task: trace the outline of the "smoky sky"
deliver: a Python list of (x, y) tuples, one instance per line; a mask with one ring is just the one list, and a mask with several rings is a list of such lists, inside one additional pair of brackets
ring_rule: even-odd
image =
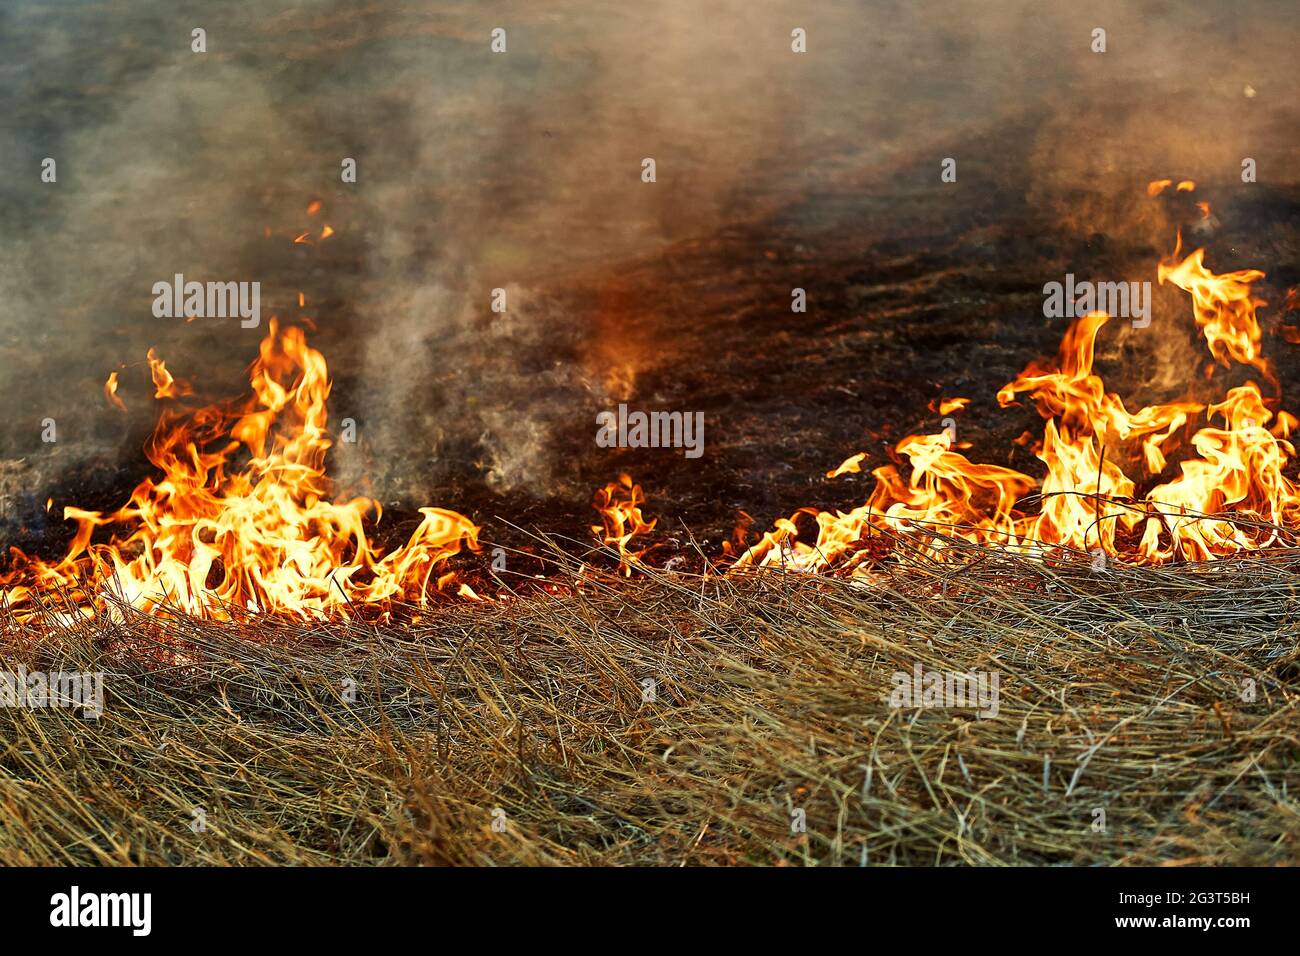
[[(0, 7), (0, 335), (1, 477), (36, 495), (72, 462), (112, 461), (138, 444), (157, 414), (143, 357), (151, 345), (204, 398), (237, 397), (270, 315), (311, 321), (337, 384), (330, 414), (359, 422), (360, 443), (335, 455), (340, 478), (390, 500), (434, 504), (446, 468), (475, 469), (496, 489), (548, 485), (564, 472), (553, 435), (635, 384), (635, 360), (619, 385), (593, 359), (591, 318), (555, 292), (569, 281), (790, 204), (813, 190), (873, 188), (891, 196), (938, 185), (939, 161), (993, 128), (1032, 138), (1029, 162), (1002, 169), (997, 187), (1059, 214), (1063, 231), (1165, 235), (1158, 211), (1134, 208), (1132, 184), (1166, 175), (1231, 177), (1248, 141), (1265, 176), (1293, 178), (1296, 4), (967, 2), (506, 2), (226, 2), (9, 2)], [(155, 319), (150, 288), (178, 273), (198, 281), (260, 281), (264, 324), (243, 330), (235, 319)], [(893, 171), (919, 157), (933, 156), (933, 182), (902, 181)], [(127, 413), (109, 407), (100, 389), (117, 369)], [(507, 289), (508, 312), (490, 312), (491, 289)], [(807, 54), (791, 53), (791, 29), (807, 30)], [(58, 183), (40, 182), (43, 158), (57, 160)], [(340, 182), (342, 158), (357, 160), (357, 183)], [(1090, 51), (1092, 28), (1107, 30), (1107, 53)], [(507, 53), (490, 52), (494, 27), (506, 29)], [(657, 183), (640, 181), (644, 157), (656, 159)], [(58, 422), (58, 443), (40, 441), (45, 418)], [(207, 53), (191, 52), (192, 29), (206, 30)]]

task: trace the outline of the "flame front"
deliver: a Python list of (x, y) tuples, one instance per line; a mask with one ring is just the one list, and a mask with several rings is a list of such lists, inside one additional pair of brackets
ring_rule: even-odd
[[(319, 618), (354, 607), (426, 599), (434, 569), (464, 546), (477, 547), (477, 526), (457, 512), (434, 508), (420, 508), (423, 519), (404, 546), (386, 555), (369, 544), (364, 524), (381, 516), (378, 504), (364, 497), (334, 503), (324, 463), (328, 448), (326, 402), (331, 388), (324, 355), (308, 346), (301, 328), (280, 328), (274, 318), (249, 373), (254, 395), (241, 403), (183, 411), (164, 410), (145, 451), (162, 476), (141, 481), (124, 507), (108, 514), (67, 507), (63, 515), (77, 523), (76, 534), (63, 561), (45, 564), (13, 549), (13, 570), (0, 579), (5, 600), (20, 613), (31, 613), (39, 590), (70, 590), (80, 613), (88, 614), (108, 596), (154, 614), (172, 608), (202, 617), (225, 618), (235, 609), (302, 618)], [(149, 362), (159, 398), (184, 393), (151, 349)], [(106, 543), (91, 542), (99, 528), (122, 529)]]
[[(1096, 338), (1111, 316), (1096, 311), (1073, 322), (1054, 360), (1033, 364), (996, 394), (1003, 408), (1026, 396), (1046, 421), (1042, 437), (1032, 448), (1047, 471), (1041, 481), (1007, 468), (975, 463), (953, 450), (951, 433), (907, 436), (895, 448), (911, 465), (906, 480), (892, 464), (872, 471), (877, 483), (866, 505), (846, 513), (803, 509), (777, 524), (737, 560), (736, 567), (770, 566), (865, 575), (875, 560), (894, 551), (881, 544), (877, 530), (901, 534), (932, 560), (952, 556), (952, 543), (963, 541), (1041, 555), (1102, 551), (1121, 560), (1156, 564), (1179, 560), (1208, 560), (1279, 544), (1294, 544), (1300, 525), (1300, 490), (1283, 472), (1295, 451), (1288, 439), (1297, 419), (1283, 411), (1274, 416), (1255, 381), (1229, 390), (1222, 401), (1207, 406), (1187, 399), (1130, 411), (1093, 371)], [(1191, 295), (1194, 321), (1216, 363), (1250, 365), (1274, 388), (1278, 383), (1262, 353), (1257, 309), (1264, 304), (1251, 291), (1264, 272), (1249, 269), (1218, 275), (1205, 268), (1203, 248), (1182, 257), (1181, 235), (1171, 258), (1158, 266), (1157, 280), (1171, 283)], [(800, 515), (812, 516), (818, 528), (815, 543), (801, 541)], [(1172, 181), (1156, 181), (1147, 190), (1155, 196)], [(854, 458), (827, 475), (855, 470)], [(1195, 183), (1183, 181), (1177, 190), (1192, 191)]]
[[(996, 394), (1002, 408), (1026, 401), (1046, 420), (1040, 440), (1022, 436), (1046, 471), (1040, 480), (1010, 468), (973, 462), (958, 449), (951, 425), (941, 433), (907, 436), (894, 449), (897, 461), (874, 469), (875, 486), (863, 506), (842, 513), (805, 508), (782, 520), (736, 560), (735, 567), (773, 566), (865, 576), (880, 562), (904, 551), (944, 561), (962, 541), (1047, 557), (1101, 552), (1133, 562), (1204, 561), (1276, 545), (1293, 545), (1300, 526), (1300, 488), (1285, 474), (1295, 450), (1288, 438), (1298, 422), (1250, 380), (1209, 405), (1186, 398), (1131, 411), (1094, 371), (1096, 341), (1111, 316), (1094, 311), (1071, 324), (1054, 359), (1035, 361)], [(309, 619), (420, 600), (457, 582), (442, 564), (464, 547), (477, 548), (478, 527), (457, 512), (429, 507), (405, 545), (385, 555), (367, 540), (366, 524), (382, 517), (378, 503), (364, 497), (334, 502), (326, 473), (328, 369), (299, 327), (281, 328), (274, 318), (249, 371), (253, 395), (244, 402), (163, 413), (145, 451), (160, 475), (140, 482), (123, 508), (109, 514), (65, 507), (78, 529), (63, 560), (49, 564), (12, 550), (12, 569), (0, 577), (0, 598), (21, 615), (35, 615), (43, 592), (62, 591), (81, 615), (113, 607), (113, 599), (154, 614), (174, 609), (201, 617), (224, 618), (239, 610)], [(1253, 284), (1265, 275), (1256, 269), (1215, 275), (1205, 265), (1203, 248), (1182, 256), (1181, 234), (1172, 257), (1158, 265), (1157, 277), (1190, 295), (1194, 322), (1216, 364), (1249, 366), (1274, 390), (1279, 384), (1263, 354)], [(591, 528), (601, 542), (617, 551), (620, 573), (630, 575), (646, 553), (629, 545), (656, 527), (642, 515), (643, 489), (624, 474), (595, 494), (601, 523)], [(147, 357), (157, 399), (173, 400), (191, 394), (151, 348)], [(829, 479), (858, 473), (867, 454), (861, 451), (826, 473)], [(930, 406), (944, 416), (962, 412), (969, 400), (955, 397)], [(123, 410), (115, 371), (104, 385), (107, 400)], [(800, 521), (816, 524), (816, 541), (803, 540)], [(1173, 183), (1161, 179), (1147, 188), (1155, 196)], [(1175, 190), (1190, 193), (1195, 183), (1182, 180)], [(456, 594), (478, 597), (462, 582)]]

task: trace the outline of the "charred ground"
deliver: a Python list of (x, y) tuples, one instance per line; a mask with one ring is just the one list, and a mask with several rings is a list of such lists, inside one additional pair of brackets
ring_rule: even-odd
[[(942, 430), (937, 399), (964, 395), (972, 404), (956, 418), (969, 457), (1041, 475), (1041, 467), (1019, 435), (1041, 435), (1041, 420), (1031, 407), (1000, 408), (993, 394), (1032, 359), (1053, 354), (1069, 323), (1042, 317), (1042, 284), (1066, 273), (1154, 278), (1155, 263), (1170, 253), (1175, 229), (1183, 228), (1188, 246), (1204, 245), (1214, 271), (1261, 267), (1265, 353), (1275, 363), (1284, 407), (1300, 383), (1300, 357), (1281, 331), (1290, 324), (1288, 290), (1300, 281), (1300, 192), (1278, 186), (1201, 182), (1196, 197), (1210, 200), (1215, 219), (1206, 230), (1190, 196), (1147, 197), (1140, 177), (1131, 184), (1131, 205), (1169, 225), (1165, 243), (1063, 227), (1056, 207), (1008, 186), (998, 170), (1025, 158), (1006, 154), (1006, 143), (1032, 143), (1033, 129), (1020, 126), (948, 149), (969, 156), (958, 184), (936, 191), (930, 159), (867, 176), (840, 169), (824, 175), (818, 188), (758, 215), (613, 267), (565, 273), (532, 293), (571, 318), (569, 332), (535, 348), (529, 360), (535, 376), (559, 365), (585, 369), (581, 383), (559, 383), (549, 400), (547, 450), (562, 466), (539, 485), (497, 490), (485, 475), (485, 448), (455, 437), (436, 450), (410, 448), (439, 478), (429, 501), (391, 499), (377, 530), (381, 542), (399, 542), (420, 519), (414, 508), (427, 503), (462, 511), (484, 526), (485, 541), (530, 550), (534, 530), (589, 541), (591, 491), (626, 471), (645, 487), (661, 556), (693, 537), (712, 555), (740, 524), (754, 535), (801, 506), (848, 508), (864, 502), (871, 486), (870, 469), (891, 461), (890, 446), (909, 433)], [(1184, 339), (1193, 353), (1199, 347), (1185, 295), (1157, 285), (1152, 327), (1139, 331), (1114, 320), (1099, 339), (1098, 372), (1132, 407), (1188, 393), (1207, 401), (1250, 376), (1238, 368), (1207, 371), (1208, 355), (1174, 375), (1154, 373), (1155, 340)], [(115, 455), (61, 472), (51, 487), (9, 488), (6, 513), (14, 544), (46, 554), (59, 553), (69, 530), (45, 517), (44, 500), (95, 508), (117, 507), (150, 468), (140, 450), (148, 433), (139, 425), (122, 429)], [(595, 415), (622, 400), (633, 408), (704, 412), (706, 454), (696, 461), (670, 449), (601, 449), (595, 444)], [(310, 341), (332, 361), (334, 423), (366, 386), (353, 372), (346, 270), (328, 276)], [(824, 472), (855, 452), (867, 452), (862, 474), (827, 480)], [(477, 358), (450, 356), (462, 376), (474, 377)], [(806, 313), (789, 308), (795, 286), (807, 291)], [(447, 399), (436, 386), (419, 400), (435, 408)], [(479, 324), (485, 332), (500, 318), (485, 310)], [(1083, 207), (1098, 200), (1082, 187), (1076, 201)]]

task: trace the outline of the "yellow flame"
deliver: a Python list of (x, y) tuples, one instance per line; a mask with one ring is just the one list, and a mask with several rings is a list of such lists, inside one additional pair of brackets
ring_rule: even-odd
[(109, 403), (121, 411), (126, 411), (126, 407), (121, 398), (117, 394), (119, 385), (118, 374), (115, 370), (109, 374), (104, 386), (104, 394)]
[[(386, 555), (369, 543), (364, 526), (369, 517), (380, 518), (380, 505), (366, 498), (331, 502), (324, 460), (331, 443), (326, 432), (326, 400), (331, 389), (324, 356), (307, 345), (302, 330), (272, 322), (249, 371), (254, 397), (233, 406), (211, 406), (192, 411), (164, 411), (145, 451), (160, 476), (142, 481), (122, 508), (108, 514), (67, 507), (63, 515), (78, 527), (64, 560), (49, 565), (13, 550), (14, 570), (0, 580), (5, 598), (21, 612), (39, 587), (75, 588), (84, 614), (110, 596), (145, 611), (160, 613), (172, 606), (199, 617), (225, 618), (233, 608), (300, 618), (318, 618), (359, 606), (385, 606), (393, 600), (422, 601), (427, 597), (431, 573), (464, 546), (476, 548), (478, 528), (458, 512), (422, 507), (422, 521), (403, 546)], [(121, 528), (105, 544), (91, 541), (98, 528)], [(156, 383), (164, 371), (151, 354)]]
[[(1046, 470), (1041, 481), (1007, 468), (973, 463), (953, 449), (950, 434), (907, 436), (895, 448), (911, 467), (906, 480), (893, 464), (875, 470), (876, 485), (866, 505), (846, 513), (803, 509), (781, 520), (737, 560), (737, 567), (778, 565), (796, 570), (862, 573), (890, 549), (870, 546), (879, 530), (907, 536), (920, 552), (939, 559), (951, 553), (949, 541), (959, 539), (1032, 553), (1103, 550), (1124, 559), (1147, 563), (1211, 559), (1271, 545), (1300, 528), (1300, 490), (1283, 472), (1295, 452), (1288, 439), (1298, 420), (1287, 412), (1271, 413), (1254, 381), (1230, 390), (1222, 401), (1208, 406), (1187, 399), (1130, 410), (1093, 372), (1096, 338), (1111, 316), (1096, 311), (1073, 322), (1054, 359), (1034, 362), (996, 394), (1003, 408), (1026, 396), (1046, 422), (1034, 452)], [(1265, 273), (1251, 269), (1216, 275), (1204, 266), (1204, 249), (1181, 256), (1181, 235), (1171, 258), (1159, 264), (1156, 276), (1190, 294), (1193, 318), (1213, 357), (1224, 366), (1232, 362), (1256, 367), (1271, 385), (1277, 382), (1262, 354), (1257, 309), (1265, 304), (1250, 289)], [(817, 534), (814, 545), (801, 540), (800, 519), (815, 519)], [(1154, 196), (1173, 182), (1159, 179), (1147, 187)], [(1171, 453), (1183, 456), (1169, 475)], [(1195, 185), (1188, 179), (1177, 187), (1189, 192)], [(1186, 439), (1203, 414), (1207, 421)], [(841, 474), (856, 456), (828, 475)]]
[(610, 483), (597, 491), (592, 505), (601, 516), (601, 524), (592, 526), (591, 530), (606, 545), (615, 546), (619, 555), (619, 570), (625, 575), (631, 575), (632, 566), (638, 562), (644, 551), (632, 551), (628, 547), (629, 542), (636, 536), (648, 533), (655, 527), (656, 521), (645, 521), (640, 505), (645, 502), (644, 492), (639, 484), (635, 484), (630, 476), (625, 473), (620, 475), (618, 481)]

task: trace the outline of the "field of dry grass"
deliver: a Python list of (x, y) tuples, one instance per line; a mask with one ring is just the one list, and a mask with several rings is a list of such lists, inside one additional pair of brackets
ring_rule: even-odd
[[(11, 864), (629, 864), (633, 865), (1270, 864), (1295, 862), (1300, 841), (1300, 707), (1295, 620), (1300, 608), (1300, 558), (1287, 553), (1200, 568), (1091, 570), (1085, 562), (1061, 568), (975, 551), (962, 568), (920, 568), (864, 586), (776, 573), (718, 578), (649, 571), (630, 579), (592, 577), (575, 591), (407, 614), (386, 623), (291, 624), (263, 621), (215, 624), (132, 616), (61, 633), (7, 616), (1, 626), (9, 668), (106, 671), (106, 712), (97, 722), (66, 709), (2, 709), (0, 862)], [(988, 720), (967, 709), (891, 708), (891, 675), (919, 662), (927, 669), (1000, 674), (1000, 709)]]

